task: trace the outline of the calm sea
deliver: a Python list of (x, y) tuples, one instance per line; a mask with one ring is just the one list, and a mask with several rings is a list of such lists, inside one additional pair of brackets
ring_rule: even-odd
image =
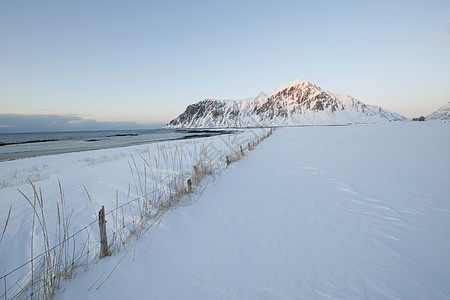
[(149, 130), (118, 130), (96, 131), (64, 132), (28, 133), (0, 134), (0, 161), (10, 160), (29, 157), (92, 150), (126, 146), (167, 140), (171, 140), (204, 136), (206, 131), (197, 131), (166, 129), (151, 129)]

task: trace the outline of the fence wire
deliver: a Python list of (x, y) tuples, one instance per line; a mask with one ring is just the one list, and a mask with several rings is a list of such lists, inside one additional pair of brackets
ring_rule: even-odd
[[(75, 250), (75, 238), (86, 230), (87, 239), (84, 245), (79, 251), (76, 257), (78, 262), (82, 262), (79, 266), (74, 266), (74, 261), (75, 257), (72, 257), (72, 265), (65, 266), (68, 268), (75, 268), (69, 272), (75, 272), (78, 267), (84, 267), (86, 270), (92, 262), (98, 259), (98, 250), (100, 247), (100, 241), (95, 242), (95, 245), (91, 247), (91, 236), (94, 229), (92, 226), (98, 222), (98, 216), (97, 218), (48, 250), (34, 257), (4, 274), (0, 276), (0, 282), (3, 281), (4, 292), (0, 296), (5, 300), (9, 299), (8, 294), (13, 299), (32, 299), (39, 295), (43, 295), (44, 290), (49, 287), (44, 284), (38, 284), (35, 287), (34, 273), (36, 267), (36, 272), (43, 272), (39, 268), (40, 263), (35, 263), (46, 256), (51, 255), (57, 256), (56, 249), (66, 244), (72, 240)], [(237, 160), (232, 157), (234, 155), (244, 155), (244, 151), (251, 151), (258, 144), (272, 133), (274, 129), (271, 129), (268, 134), (259, 135), (252, 131), (253, 139), (246, 139), (243, 147), (236, 138), (233, 143), (229, 139), (221, 138), (227, 148), (235, 150), (230, 153), (223, 153), (223, 146), (220, 150), (212, 142), (205, 147), (209, 162), (214, 164), (214, 171)], [(110, 227), (111, 233), (107, 238), (113, 241), (109, 245), (110, 249), (120, 233), (118, 231), (134, 226), (142, 220), (142, 215), (130, 213), (127, 217), (131, 217), (132, 220), (117, 227), (119, 221), (117, 212), (126, 206), (132, 211), (131, 205), (137, 201), (146, 199), (150, 196), (154, 196), (158, 192), (162, 192), (166, 188), (167, 180), (174, 174), (170, 174), (158, 182), (163, 186), (152, 190), (152, 191), (134, 198), (124, 203), (105, 213), (105, 217), (111, 215), (115, 224), (115, 228)], [(184, 181), (188, 177), (193, 176), (192, 172), (182, 173)], [(18, 274), (12, 283), (8, 283), (8, 278), (14, 274)], [(120, 217), (125, 218), (123, 211)], [(24, 269), (22, 273), (17, 272)], [(25, 266), (32, 266), (26, 269)]]

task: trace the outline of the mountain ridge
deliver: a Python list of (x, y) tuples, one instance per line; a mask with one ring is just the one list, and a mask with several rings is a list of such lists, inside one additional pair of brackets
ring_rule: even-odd
[(431, 114), (426, 117), (426, 120), (450, 120), (450, 101), (444, 105), (440, 108)]
[(261, 94), (257, 97), (243, 100), (224, 100), (206, 99), (190, 105), (176, 118), (169, 122), (166, 128), (203, 128), (236, 127), (281, 126), (304, 125), (341, 125), (351, 123), (370, 123), (382, 121), (396, 121), (407, 119), (399, 114), (385, 110), (377, 106), (367, 105), (347, 94), (336, 94), (323, 89), (312, 83), (301, 79), (297, 79), (282, 86), (269, 94)]

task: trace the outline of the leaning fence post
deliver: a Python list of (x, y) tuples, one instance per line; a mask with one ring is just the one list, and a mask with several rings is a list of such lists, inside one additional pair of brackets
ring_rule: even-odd
[(187, 179), (188, 193), (191, 193), (192, 191), (192, 183), (191, 179)]
[(106, 230), (106, 226), (105, 213), (104, 206), (102, 206), (101, 211), (100, 209), (98, 219), (99, 223), (100, 237), (100, 247), (101, 245), (100, 252), (100, 258), (102, 258), (110, 255), (108, 247)]
[(228, 155), (226, 157), (226, 161), (227, 167), (230, 163), (230, 159)]
[(242, 156), (244, 156), (244, 151), (242, 145), (240, 145), (240, 151)]
[(7, 289), (6, 276), (3, 277), (4, 281), (4, 286), (5, 290), (4, 299), (7, 300)]

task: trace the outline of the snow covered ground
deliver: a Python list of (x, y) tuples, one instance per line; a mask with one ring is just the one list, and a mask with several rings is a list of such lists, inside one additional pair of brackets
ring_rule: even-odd
[[(186, 198), (180, 207), (167, 213), (160, 224), (142, 236), (136, 246), (104, 259), (69, 282), (65, 290), (57, 294), (56, 299), (133, 298), (182, 299), (230, 299), (241, 298), (298, 299), (450, 299), (450, 158), (450, 125), (437, 122), (400, 122), (362, 126), (300, 127), (279, 129), (242, 160), (232, 164), (209, 184), (192, 206), (192, 199)], [(85, 170), (88, 166), (66, 170), (49, 166), (48, 170), (62, 170), (63, 185), (69, 195), (86, 199), (76, 188), (89, 181), (97, 205), (114, 198), (116, 188), (125, 191), (131, 177), (119, 178), (125, 169), (118, 164), (128, 159), (118, 159), (90, 166), (92, 175)], [(0, 191), (2, 197), (0, 221), (4, 219), (8, 205), (2, 203), (14, 193), (11, 187)], [(76, 203), (85, 211), (93, 211), (87, 199)], [(10, 251), (0, 254), (2, 266), (9, 257), (16, 257)], [(20, 240), (23, 228), (14, 224), (13, 234)], [(76, 161), (76, 154), (66, 154), (64, 162)], [(15, 241), (9, 236), (0, 249)], [(101, 157), (113, 149), (94, 154)], [(9, 163), (14, 164), (27, 164), (25, 160)]]
[[(90, 266), (98, 250), (99, 235), (96, 220), (98, 210), (104, 205), (106, 213), (153, 190), (153, 181), (163, 181), (158, 186), (166, 185), (167, 176), (182, 172), (189, 178), (195, 163), (195, 157), (201, 156), (202, 149), (206, 149), (208, 157), (212, 159), (222, 158), (216, 167), (220, 168), (225, 166), (224, 155), (236, 150), (236, 144), (245, 144), (261, 135), (269, 129), (256, 129), (251, 131), (242, 130), (235, 134), (216, 136), (208, 138), (171, 141), (124, 147), (30, 158), (0, 162), (0, 238), (10, 208), (11, 214), (5, 234), (0, 245), (0, 300), (4, 294), (5, 286), (10, 299), (20, 288), (15, 283), (18, 278), (22, 278), (21, 285), (29, 281), (31, 265), (26, 262), (44, 252), (45, 241), (37, 218), (35, 218), (33, 254), (31, 251), (31, 240), (33, 224), (33, 210), (19, 190), (33, 202), (33, 190), (28, 181), (31, 180), (42, 195), (50, 248), (61, 241), (55, 233), (58, 221), (57, 202), (61, 207), (59, 182), (63, 191), (67, 215), (71, 215), (69, 235), (79, 231), (89, 224), (91, 225), (76, 236), (76, 251), (83, 249), (90, 254), (83, 256), (82, 264)], [(124, 223), (139, 221), (139, 207), (144, 201), (140, 199), (118, 210), (119, 217), (124, 214)], [(113, 233), (118, 222), (110, 219), (114, 214), (107, 216), (108, 234)], [(42, 262), (41, 258), (34, 262), (34, 269)], [(159, 164), (156, 169), (154, 161), (155, 157)], [(132, 225), (121, 231), (132, 230)], [(153, 165), (152, 171), (145, 162)], [(19, 270), (9, 273), (20, 266)], [(8, 274), (4, 283), (4, 274)], [(149, 199), (156, 194), (150, 194)]]

